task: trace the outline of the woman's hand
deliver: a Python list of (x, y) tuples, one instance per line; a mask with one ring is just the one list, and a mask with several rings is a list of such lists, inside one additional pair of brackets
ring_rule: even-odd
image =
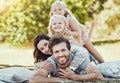
[(38, 69), (41, 68), (46, 70), (49, 71), (53, 69), (53, 66), (51, 62), (46, 60), (47, 61), (42, 61), (36, 64), (36, 68), (34, 69)]
[(74, 74), (74, 73), (71, 69), (67, 68), (65, 69), (58, 69), (57, 73), (61, 76), (59, 77), (70, 79), (72, 79), (72, 77)]

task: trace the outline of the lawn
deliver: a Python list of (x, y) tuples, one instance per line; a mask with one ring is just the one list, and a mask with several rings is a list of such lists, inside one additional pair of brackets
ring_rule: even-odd
[[(34, 59), (33, 58), (33, 49), (32, 45), (31, 47), (16, 47), (10, 46), (6, 44), (0, 44), (0, 64), (16, 65), (31, 66), (33, 66)], [(100, 53), (106, 62), (109, 61), (120, 60), (120, 42), (115, 42), (117, 43), (106, 43), (99, 45), (94, 45), (95, 47)]]

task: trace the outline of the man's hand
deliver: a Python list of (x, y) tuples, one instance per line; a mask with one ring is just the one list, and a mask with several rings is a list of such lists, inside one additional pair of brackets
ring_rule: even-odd
[(65, 69), (58, 69), (58, 72), (57, 73), (61, 76), (59, 77), (70, 79), (72, 79), (72, 77), (74, 74), (74, 73), (71, 69), (67, 68)]

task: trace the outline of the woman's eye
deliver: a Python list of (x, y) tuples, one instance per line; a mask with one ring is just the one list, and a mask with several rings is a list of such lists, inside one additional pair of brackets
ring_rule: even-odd
[(41, 51), (45, 49), (44, 48), (40, 48)]
[(47, 46), (48, 43), (45, 43), (44, 46)]

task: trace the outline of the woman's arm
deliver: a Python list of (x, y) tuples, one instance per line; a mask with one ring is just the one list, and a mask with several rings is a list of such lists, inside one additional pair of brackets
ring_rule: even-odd
[(42, 61), (35, 64), (35, 69), (39, 69), (42, 68), (46, 70), (48, 70), (48, 71), (53, 69), (53, 66), (50, 61), (46, 60), (44, 61)]

